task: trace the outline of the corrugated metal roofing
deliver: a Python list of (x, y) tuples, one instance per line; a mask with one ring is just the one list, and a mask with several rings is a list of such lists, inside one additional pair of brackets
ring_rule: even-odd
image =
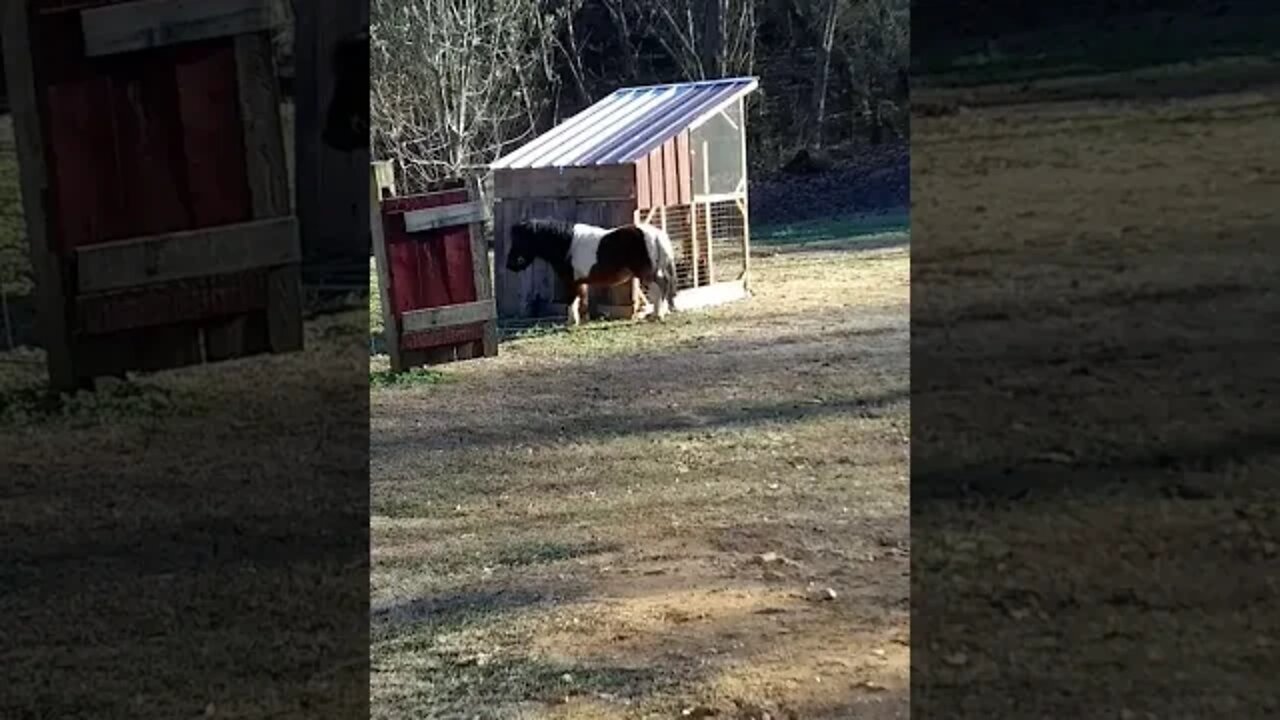
[(578, 167), (629, 163), (638, 160), (709, 113), (714, 112), (758, 87), (757, 77), (741, 77), (715, 80), (619, 89), (535, 139), (494, 162), (492, 168)]

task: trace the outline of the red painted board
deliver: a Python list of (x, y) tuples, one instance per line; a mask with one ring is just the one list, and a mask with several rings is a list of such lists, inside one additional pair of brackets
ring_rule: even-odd
[(426, 349), (482, 340), (484, 336), (484, 323), (478, 323), (442, 328), (429, 331), (402, 334), (401, 341), (401, 347), (405, 349)]
[(648, 156), (644, 156), (635, 162), (636, 182), (637, 210), (646, 210), (652, 207), (651, 202), (649, 161)]
[(201, 320), (260, 310), (266, 307), (268, 297), (266, 275), (260, 272), (246, 272), (181, 281), (157, 287), (141, 287), (106, 293), (77, 296), (76, 303), (77, 332), (87, 334), (102, 334), (123, 330)]
[(465, 189), (389, 199), (383, 202), (382, 209), (390, 277), (390, 287), (393, 310), (398, 314), (416, 310), (474, 301), (477, 297), (473, 274), (469, 227), (461, 226), (414, 233), (405, 232), (404, 214), (414, 210), (464, 203), (470, 200)]
[(678, 204), (692, 204), (692, 177), (689, 141), (690, 137), (689, 130), (684, 130), (676, 138), (676, 154), (678, 181)]
[(665, 174), (662, 148), (660, 147), (649, 153), (650, 187), (650, 199), (651, 207), (660, 207), (668, 204), (665, 195)]
[(668, 205), (674, 205), (679, 203), (679, 196), (676, 143), (674, 138), (665, 142), (662, 147), (664, 175), (664, 194)]
[(83, 56), (78, 2), (74, 10), (39, 14), (32, 18), (33, 46), (37, 48), (37, 92), (45, 127), (46, 154), (50, 171), (52, 245), (65, 255), (80, 246), (185, 229), (243, 221), (251, 218), (232, 40), (220, 39), (92, 59)]
[(243, 129), (239, 114), (235, 56), (231, 46), (217, 43), (182, 45), (174, 55), (174, 74), (176, 85), (176, 112), (180, 119), (181, 135), (179, 141), (186, 156), (186, 182), (183, 188), (183, 201), (195, 226), (213, 226), (250, 220), (252, 216), (252, 200), (248, 183), (245, 153), (239, 149), (244, 145)]

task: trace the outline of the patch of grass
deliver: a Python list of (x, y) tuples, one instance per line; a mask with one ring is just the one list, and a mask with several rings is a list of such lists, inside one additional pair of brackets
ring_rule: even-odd
[[(377, 441), (370, 487), (372, 566), (374, 718), (461, 715), (587, 718), (674, 717), (689, 706), (715, 707), (724, 717), (739, 717), (735, 707), (786, 703), (797, 717), (863, 717), (862, 696), (826, 675), (833, 664), (885, 645), (885, 662), (850, 670), (892, 688), (905, 684), (906, 644), (888, 644), (905, 629), (906, 575), (906, 487), (908, 253), (897, 248), (885, 251), (799, 251), (759, 260), (749, 300), (673, 315), (665, 322), (594, 321), (570, 330), (560, 324), (510, 328), (499, 357), (449, 366), (454, 381), (434, 391), (426, 406), (409, 393), (379, 394), (370, 409)], [(820, 606), (798, 598), (811, 578), (841, 592), (839, 601)], [(813, 699), (816, 675), (827, 695)], [(769, 565), (767, 552), (786, 559)]]
[(753, 228), (752, 243), (754, 247), (813, 246), (829, 246), (852, 249), (866, 249), (905, 242), (910, 229), (910, 212), (908, 208), (897, 208), (877, 213), (862, 213), (852, 216), (817, 220), (785, 225), (764, 226)]
[(1245, 13), (1220, 17), (1203, 17), (1195, 13), (1152, 14), (1100, 24), (1065, 26), (1004, 36), (996, 48), (987, 48), (982, 41), (973, 41), (969, 46), (951, 49), (945, 54), (919, 55), (913, 58), (916, 73), (929, 75), (930, 85), (964, 87), (997, 83), (1026, 82), (1127, 71), (1186, 62), (1188, 58), (1204, 61), (1238, 57), (1275, 54), (1273, 38), (1280, 29), (1280, 18), (1273, 13), (1255, 16)]
[(152, 385), (124, 381), (109, 383), (95, 392), (81, 392), (70, 394), (50, 392), (44, 385), (28, 385), (0, 391), (0, 425), (26, 425), (50, 422), (67, 422), (73, 426), (89, 426), (135, 418), (158, 418), (192, 414), (196, 411), (189, 399), (172, 390)]
[(410, 387), (442, 384), (448, 381), (448, 377), (445, 373), (435, 370), (424, 368), (415, 368), (403, 373), (395, 373), (389, 370), (370, 370), (370, 386), (374, 388)]
[(532, 541), (515, 544), (502, 549), (495, 558), (496, 564), (508, 566), (523, 566), (555, 562), (615, 551), (621, 547), (616, 543), (605, 543), (593, 541), (582, 543), (569, 543), (550, 541)]

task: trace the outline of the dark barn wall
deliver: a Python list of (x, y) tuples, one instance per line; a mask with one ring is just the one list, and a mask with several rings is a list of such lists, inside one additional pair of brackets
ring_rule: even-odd
[(340, 41), (368, 29), (368, 3), (339, 0), (315, 0), (296, 4), (294, 61), (295, 73), (296, 133), (295, 140), (297, 207), (304, 261), (308, 267), (356, 264), (367, 266), (370, 249), (368, 223), (368, 169), (370, 157), (367, 147), (344, 152), (326, 145), (323, 136), (325, 123), (335, 86), (334, 51)]

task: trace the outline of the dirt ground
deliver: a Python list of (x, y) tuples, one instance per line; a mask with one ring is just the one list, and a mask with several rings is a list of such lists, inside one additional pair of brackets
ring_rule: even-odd
[(594, 718), (686, 717), (905, 718), (908, 713), (908, 271), (905, 233), (888, 242), (789, 251), (753, 261), (754, 297), (748, 301), (673, 317), (666, 325), (613, 323), (530, 334), (502, 344), (500, 357), (445, 366), (412, 382), (374, 391), (371, 402), (373, 718)]
[(1277, 494), (1275, 289), (1280, 278), (1274, 245), (1280, 224), (1280, 89), (1273, 60), (1270, 75), (1218, 66), (1218, 83), (1204, 82), (1212, 67), (1187, 68), (1191, 81), (1181, 86), (1176, 70), (1022, 86), (917, 93), (912, 146), (912, 347), (913, 713), (920, 717), (1109, 717), (1130, 718), (1269, 717), (1280, 707), (1272, 673), (1277, 632)]
[(146, 375), (103, 386), (97, 393), (50, 399), (44, 395), (45, 367), (35, 351), (0, 353), (0, 652), (5, 669), (0, 718), (208, 717), (345, 718), (365, 714), (367, 634), (350, 620), (367, 612), (367, 454), (366, 313), (356, 311), (308, 322), (306, 351)]

